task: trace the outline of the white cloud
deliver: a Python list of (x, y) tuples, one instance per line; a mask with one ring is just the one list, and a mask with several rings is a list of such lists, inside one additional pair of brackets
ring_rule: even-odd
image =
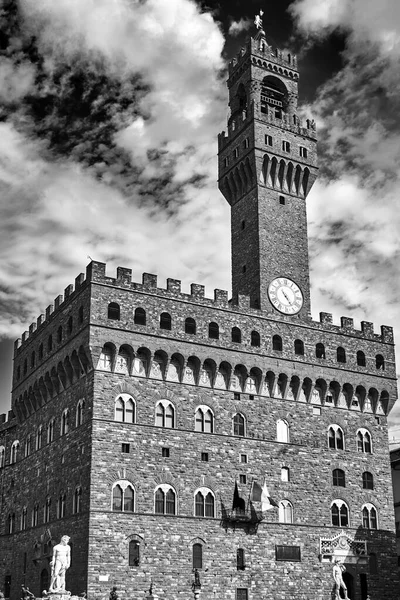
[(250, 19), (246, 19), (242, 18), (238, 21), (236, 21), (232, 20), (229, 27), (228, 34), (235, 37), (248, 30), (253, 26), (253, 21)]
[(35, 70), (33, 66), (28, 63), (24, 62), (15, 67), (11, 60), (6, 57), (2, 57), (0, 64), (0, 101), (2, 102), (9, 103), (17, 101), (27, 94), (31, 88), (34, 80)]

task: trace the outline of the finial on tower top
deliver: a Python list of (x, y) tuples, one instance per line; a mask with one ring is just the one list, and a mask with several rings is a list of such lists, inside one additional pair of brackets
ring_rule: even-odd
[(257, 29), (262, 30), (263, 30), (263, 21), (262, 19), (264, 12), (261, 8), (259, 14), (255, 16), (255, 18), (254, 22)]

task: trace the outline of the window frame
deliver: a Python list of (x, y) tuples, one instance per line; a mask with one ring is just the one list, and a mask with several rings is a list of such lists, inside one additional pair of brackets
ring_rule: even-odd
[[(154, 513), (159, 515), (161, 514), (170, 516), (174, 516), (178, 515), (178, 497), (175, 489), (171, 485), (167, 484), (160, 484), (155, 488), (154, 493)], [(157, 509), (157, 503), (160, 507), (160, 496), (157, 500), (157, 493), (160, 492), (163, 494), (162, 499), (163, 506), (161, 511)], [(169, 508), (170, 510), (172, 502), (168, 500), (167, 496), (172, 493), (174, 498), (173, 504), (174, 508), (174, 513), (167, 509)]]
[[(111, 511), (119, 513), (135, 513), (136, 503), (136, 491), (134, 485), (130, 481), (125, 479), (121, 479), (114, 482), (112, 486), (111, 493)], [(128, 499), (132, 508), (126, 508), (127, 503), (126, 494), (127, 490), (130, 490), (132, 497)], [(113, 490), (120, 489), (120, 496), (117, 497)], [(116, 508), (116, 501), (118, 499), (120, 508)]]

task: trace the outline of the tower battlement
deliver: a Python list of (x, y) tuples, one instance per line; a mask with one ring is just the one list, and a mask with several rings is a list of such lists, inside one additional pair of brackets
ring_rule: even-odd
[(282, 51), (277, 48), (273, 48), (267, 44), (264, 36), (260, 33), (254, 38), (250, 38), (245, 45), (241, 48), (237, 54), (230, 62), (228, 66), (229, 78), (233, 77), (248, 59), (250, 54), (256, 56), (262, 60), (266, 60), (287, 70), (287, 74), (295, 79), (299, 77), (297, 70), (297, 56), (290, 53)]

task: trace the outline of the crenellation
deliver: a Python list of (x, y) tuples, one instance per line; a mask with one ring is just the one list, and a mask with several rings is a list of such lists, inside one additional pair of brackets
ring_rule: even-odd
[(91, 261), (86, 268), (86, 280), (91, 281), (100, 281), (106, 279), (106, 264), (101, 262), (95, 261)]
[(214, 300), (215, 304), (223, 306), (228, 306), (228, 292), (225, 290), (220, 289), (216, 288), (215, 290), (214, 288)]
[(147, 273), (143, 273), (142, 278), (142, 285), (144, 290), (153, 290), (158, 287), (157, 286), (157, 275)]
[(341, 328), (345, 330), (352, 331), (354, 330), (354, 319), (349, 317), (346, 317), (342, 316), (340, 320), (341, 324)]
[(172, 293), (177, 295), (181, 294), (181, 280), (171, 279), (173, 278), (168, 278), (167, 281), (167, 290)]
[(75, 291), (77, 291), (82, 286), (85, 281), (85, 277), (84, 273), (80, 273), (75, 279)]
[(37, 328), (39, 328), (45, 321), (45, 316), (46, 315), (42, 314), (37, 318)]
[(117, 281), (123, 284), (124, 285), (130, 285), (132, 280), (132, 269), (121, 267), (117, 267)]
[(22, 335), (22, 343), (23, 343), (27, 340), (29, 336), (29, 332), (28, 331), (24, 331)]
[(74, 292), (74, 288), (72, 284), (71, 284), (67, 286), (64, 291), (64, 298), (66, 299), (70, 297), (73, 293)]
[(389, 326), (382, 325), (381, 328), (381, 333), (382, 341), (386, 342), (387, 343), (393, 343), (394, 341), (393, 328)]
[(237, 299), (237, 307), (240, 309), (250, 309), (250, 296), (246, 294), (238, 294)]
[(333, 323), (333, 317), (332, 313), (322, 312), (320, 312), (319, 315), (320, 319), (320, 323), (332, 325)]
[(32, 323), (29, 327), (29, 336), (33, 334), (36, 331), (37, 325), (36, 323)]
[(53, 305), (49, 305), (46, 309), (45, 312), (45, 316), (46, 322), (49, 319), (54, 310), (54, 309)]
[(63, 295), (59, 294), (54, 300), (54, 310), (58, 310), (62, 303), (63, 303), (64, 299)]
[(205, 298), (205, 286), (204, 286), (200, 284), (192, 283), (190, 287), (191, 292), (190, 295), (196, 300), (200, 300)]

